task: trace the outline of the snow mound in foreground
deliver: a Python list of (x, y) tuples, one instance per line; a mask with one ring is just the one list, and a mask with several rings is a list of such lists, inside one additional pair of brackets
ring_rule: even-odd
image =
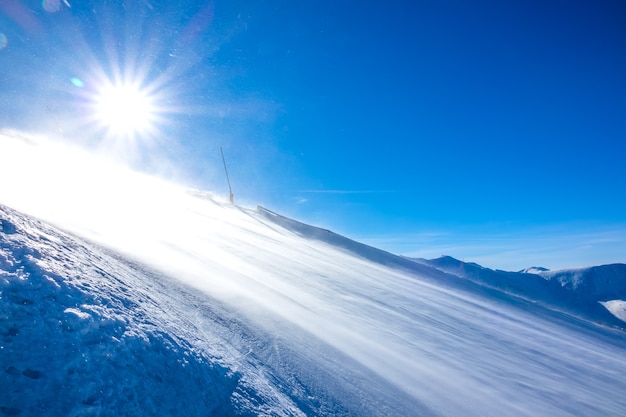
[[(128, 416), (164, 415), (201, 416), (259, 415), (265, 412), (274, 415), (301, 415), (296, 406), (258, 376), (253, 390), (232, 363), (225, 363), (219, 356), (236, 354), (215, 337), (197, 342), (202, 330), (191, 319), (180, 302), (166, 295), (173, 289), (164, 287), (154, 274), (87, 246), (70, 237), (0, 206), (0, 388), (0, 415), (89, 416), (93, 415)], [(213, 339), (216, 344), (202, 346)]]

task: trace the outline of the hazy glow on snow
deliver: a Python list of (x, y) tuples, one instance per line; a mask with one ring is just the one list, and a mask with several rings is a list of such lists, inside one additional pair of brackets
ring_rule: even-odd
[[(68, 2), (48, 0), (28, 5), (18, 1), (0, 3), (7, 24), (0, 28), (0, 67), (8, 68), (0, 82), (1, 128), (36, 129), (103, 144), (136, 158), (138, 167), (159, 147), (170, 156), (180, 149), (185, 166), (206, 189), (222, 172), (211, 167), (221, 144), (240, 169), (232, 172), (237, 193), (248, 195), (301, 218), (315, 219), (398, 254), (424, 257), (445, 254), (499, 268), (518, 269), (538, 264), (552, 269), (622, 261), (626, 246), (622, 187), (624, 136), (622, 119), (624, 58), (618, 47), (623, 31), (617, 5), (590, 3), (573, 10), (550, 4), (539, 12), (527, 4), (484, 5), (460, 10), (442, 5), (424, 9), (421, 3), (407, 2), (391, 9), (378, 2), (363, 4), (356, 19), (350, 3), (333, 3), (333, 12), (309, 2), (275, 10), (250, 2), (213, 3), (188, 1), (78, 2), (70, 7)], [(546, 239), (541, 229), (558, 225), (565, 239)], [(370, 30), (373, 20), (386, 36), (379, 37)], [(525, 262), (550, 250), (549, 256), (530, 263)], [(366, 84), (371, 98), (363, 100), (360, 93)], [(512, 235), (536, 230), (524, 240)], [(603, 234), (613, 242), (597, 242)], [(502, 259), (519, 259), (513, 266)], [(510, 21), (512, 14), (527, 17)], [(460, 234), (459, 226), (473, 229)], [(603, 138), (597, 144), (588, 137)], [(508, 226), (511, 234), (500, 234)]]
[[(623, 398), (626, 364), (623, 360), (623, 349), (534, 312), (532, 305), (520, 309), (504, 296), (502, 301), (475, 293), (453, 290), (426, 275), (414, 276), (344, 252), (320, 240), (310, 239), (252, 211), (191, 195), (181, 188), (128, 170), (74, 148), (42, 140), (14, 137), (2, 136), (0, 153), (11, 156), (0, 165), (0, 177), (12, 179), (1, 183), (0, 202), (49, 221), (140, 261), (231, 305), (261, 327), (288, 341), (299, 354), (331, 367), (338, 376), (350, 373), (350, 364), (341, 364), (331, 352), (321, 352), (290, 338), (284, 323), (290, 323), (312, 334), (389, 382), (385, 392), (401, 391), (426, 408), (424, 415), (564, 416), (577, 415), (616, 415), (626, 407)], [(354, 389), (367, 393), (368, 381), (353, 381)], [(376, 396), (368, 400), (375, 407)]]
[[(112, 226), (122, 228), (129, 225), (123, 223), (125, 210), (137, 214), (137, 208), (148, 213), (147, 207), (156, 202), (147, 195), (159, 195), (154, 192), (142, 195), (153, 187), (153, 182), (142, 182), (143, 177), (139, 175), (132, 175), (131, 171), (104, 158), (99, 158), (90, 153), (75, 147), (31, 136), (30, 138), (20, 137), (2, 137), (2, 154), (13, 156), (3, 163), (0, 169), (2, 175), (16, 180), (3, 183), (2, 193), (5, 204), (66, 224), (79, 226), (91, 223), (108, 229)], [(133, 204), (126, 205), (123, 201), (145, 201), (146, 206), (138, 207)], [(166, 205), (167, 200), (158, 202)]]

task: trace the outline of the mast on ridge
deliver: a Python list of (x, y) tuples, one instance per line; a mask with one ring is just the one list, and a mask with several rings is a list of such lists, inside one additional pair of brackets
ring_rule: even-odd
[(230, 203), (234, 205), (234, 195), (233, 195), (231, 186), (228, 172), (222, 147), (220, 145), (220, 149), (224, 167), (228, 184), (229, 190), (230, 195), (229, 196)]

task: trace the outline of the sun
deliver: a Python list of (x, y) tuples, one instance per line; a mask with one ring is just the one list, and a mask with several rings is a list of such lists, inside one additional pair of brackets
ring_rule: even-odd
[(158, 115), (155, 99), (147, 91), (136, 84), (126, 83), (115, 84), (107, 83), (98, 90), (94, 98), (94, 117), (101, 126), (107, 129), (111, 135), (130, 138), (149, 134), (155, 127)]

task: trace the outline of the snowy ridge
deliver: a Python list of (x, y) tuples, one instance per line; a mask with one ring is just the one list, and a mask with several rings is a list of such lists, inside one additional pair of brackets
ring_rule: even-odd
[(626, 299), (626, 264), (610, 264), (585, 268), (570, 269), (555, 271), (542, 271), (537, 274), (548, 280), (555, 280), (563, 287), (575, 293), (585, 294), (595, 299), (603, 301), (617, 298)]
[(138, 181), (137, 192), (125, 191), (125, 206), (109, 205), (107, 213), (114, 211), (116, 222), (104, 222), (92, 213), (69, 219), (50, 216), (50, 220), (71, 230), (80, 238), (0, 205), (0, 365), (0, 385), (13, 387), (0, 392), (0, 408), (5, 415), (114, 415), (423, 416), (623, 416), (626, 411), (626, 362), (626, 334), (569, 315), (555, 314), (540, 304), (480, 283), (361, 244), (331, 232), (289, 219), (265, 209), (250, 210), (218, 202), (205, 194), (196, 195), (154, 186), (159, 198), (146, 194), (151, 188)]
[(569, 270), (549, 271), (544, 268), (531, 268), (517, 272), (510, 272), (486, 268), (474, 263), (468, 263), (446, 256), (430, 260), (418, 259), (417, 261), (480, 284), (542, 304), (548, 307), (599, 323), (622, 328), (626, 327), (624, 320), (603, 303), (607, 301), (626, 299), (626, 264), (617, 264)]
[(430, 268), (425, 268), (416, 264), (405, 258), (388, 252), (353, 240), (333, 232), (329, 230), (306, 224), (279, 214), (266, 208), (261, 206), (257, 206), (257, 213), (264, 218), (271, 221), (273, 223), (306, 239), (315, 240), (323, 242), (362, 258), (386, 265), (409, 270), (414, 272), (425, 271), (432, 275), (442, 276)]
[(607, 309), (615, 317), (626, 323), (626, 264), (612, 264), (585, 268), (554, 271), (542, 271), (537, 274), (548, 280), (557, 282), (565, 289), (586, 298), (597, 301)]

